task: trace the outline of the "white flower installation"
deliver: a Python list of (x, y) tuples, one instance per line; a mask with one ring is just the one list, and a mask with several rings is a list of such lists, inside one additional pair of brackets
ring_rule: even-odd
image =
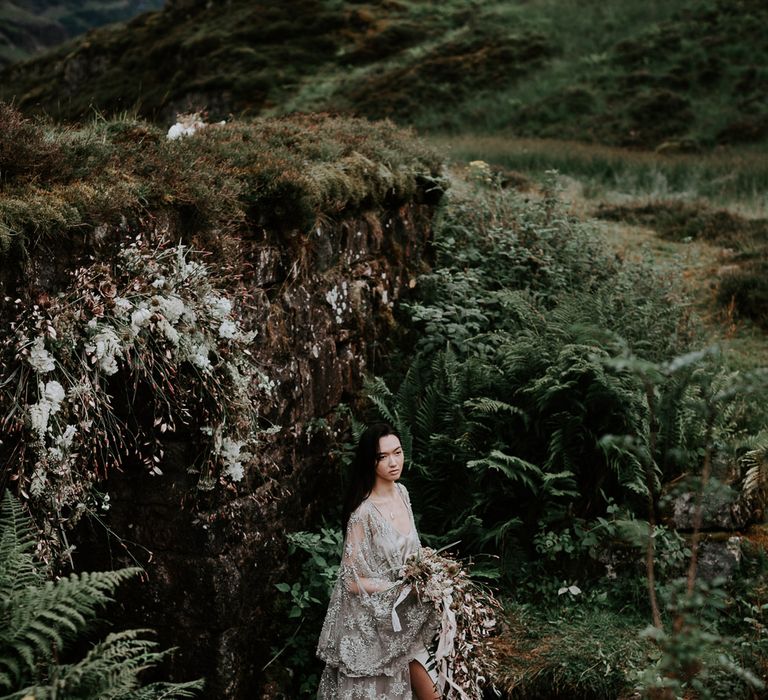
[[(112, 265), (97, 262), (75, 271), (70, 288), (44, 304), (17, 305), (11, 333), (0, 344), (0, 386), (17, 385), (17, 390), (0, 394), (0, 417), (17, 443), (13, 453), (22, 496), (51, 499), (60, 513), (66, 507), (73, 522), (85, 511), (97, 511), (105, 496), (93, 489), (110, 470), (129, 461), (145, 465), (147, 472), (162, 477), (162, 435), (181, 423), (201, 426), (200, 488), (211, 488), (218, 481), (239, 482), (245, 478), (255, 459), (261, 410), (277, 386), (255, 363), (249, 347), (256, 336), (256, 329), (243, 330), (235, 305), (226, 292), (213, 286), (210, 268), (194, 259), (194, 251), (182, 245), (150, 244), (139, 238), (122, 246)], [(111, 391), (120, 384), (126, 397), (141, 392), (142, 402), (117, 409)]]

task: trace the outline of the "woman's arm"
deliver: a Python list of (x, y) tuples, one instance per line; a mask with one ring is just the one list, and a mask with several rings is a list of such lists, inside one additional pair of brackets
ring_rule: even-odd
[(392, 581), (372, 576), (367, 561), (371, 558), (366, 556), (369, 545), (367, 540), (366, 529), (360, 519), (352, 521), (348, 524), (342, 561), (342, 569), (345, 574), (343, 578), (346, 589), (355, 594), (371, 594), (380, 593), (390, 588), (394, 585)]

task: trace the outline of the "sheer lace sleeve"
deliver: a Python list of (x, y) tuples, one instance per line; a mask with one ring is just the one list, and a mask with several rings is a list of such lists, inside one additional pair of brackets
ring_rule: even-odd
[(412, 508), (409, 493), (406, 487), (403, 484), (399, 483), (397, 485), (412, 516)]
[(385, 572), (379, 571), (372, 552), (373, 524), (365, 512), (356, 511), (350, 518), (347, 529), (341, 566), (341, 578), (347, 590), (352, 593), (366, 595), (381, 593), (389, 589), (393, 584)]

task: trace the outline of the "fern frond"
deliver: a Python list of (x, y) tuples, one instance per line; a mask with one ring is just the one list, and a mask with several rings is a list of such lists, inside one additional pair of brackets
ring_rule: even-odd
[(197, 680), (184, 683), (154, 683), (138, 690), (130, 696), (130, 700), (184, 700), (190, 698), (195, 698), (199, 696), (199, 691), (204, 689), (204, 680)]
[(484, 458), (467, 462), (467, 468), (477, 470), (492, 470), (500, 472), (509, 480), (519, 482), (536, 492), (544, 472), (538, 466), (516, 456), (506, 454), (499, 450), (494, 450)]
[[(70, 639), (84, 630), (104, 605), (112, 600), (112, 594), (119, 585), (139, 572), (138, 568), (102, 572), (74, 574), (54, 582), (42, 580), (42, 565), (33, 560), (34, 538), (31, 521), (16, 500), (6, 493), (0, 515), (0, 595), (0, 691), (7, 700), (18, 700), (26, 696), (45, 700), (56, 697), (83, 700), (150, 700), (192, 697), (203, 685), (198, 681), (183, 684), (157, 683), (141, 687), (140, 672), (163, 661), (168, 652), (158, 652), (154, 641), (145, 638), (146, 630), (131, 630), (110, 635), (76, 664), (60, 665), (55, 663), (56, 654), (64, 649)], [(24, 584), (13, 578), (17, 573)]]
[(379, 377), (373, 377), (367, 381), (365, 387), (368, 398), (373, 404), (383, 419), (393, 425), (397, 424), (397, 417), (393, 411), (389, 408), (389, 403), (393, 398), (392, 392), (387, 386), (383, 379)]
[(24, 512), (21, 504), (6, 490), (0, 510), (0, 602), (8, 599), (14, 591), (37, 585), (42, 581), (42, 575), (32, 555), (36, 547), (36, 539), (31, 520)]
[(158, 700), (163, 697), (168, 700), (195, 697), (203, 685), (201, 681), (176, 684), (172, 683), (154, 683), (140, 688), (139, 676), (141, 672), (162, 662), (172, 650), (158, 651), (156, 642), (150, 639), (151, 630), (135, 629), (109, 634), (105, 640), (93, 647), (83, 659), (76, 663), (59, 667), (54, 681), (50, 685), (30, 687), (21, 692), (34, 693), (35, 697), (53, 697), (58, 689), (66, 688), (66, 697), (81, 700)]
[(556, 473), (548, 472), (544, 472), (542, 476), (542, 492), (552, 498), (564, 498), (562, 497), (574, 498), (578, 497), (579, 493), (576, 487), (575, 476), (573, 472), (569, 470), (565, 470)]
[(748, 497), (762, 495), (763, 501), (768, 490), (768, 439), (766, 441), (744, 454), (740, 461), (742, 468), (746, 469), (742, 490), (743, 494)]
[(98, 609), (112, 600), (111, 595), (120, 584), (138, 574), (141, 569), (131, 568), (115, 571), (73, 574), (56, 582), (48, 581), (42, 586), (26, 588), (12, 593), (7, 602), (11, 612), (7, 617), (5, 627), (0, 634), (0, 670), (19, 680), (19, 673), (11, 670), (26, 667), (26, 672), (34, 673), (38, 659), (50, 659), (54, 648), (62, 648), (66, 639), (84, 630), (89, 622), (95, 618)]
[(476, 397), (465, 401), (464, 406), (470, 409), (473, 415), (481, 417), (504, 415), (521, 417), (527, 421), (527, 415), (525, 411), (518, 407), (504, 401), (487, 397)]

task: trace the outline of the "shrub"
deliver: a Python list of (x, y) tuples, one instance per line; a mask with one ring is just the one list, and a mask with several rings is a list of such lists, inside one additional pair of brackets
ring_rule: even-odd
[(743, 268), (723, 276), (718, 287), (717, 295), (719, 303), (726, 307), (733, 304), (739, 316), (751, 319), (764, 328), (768, 330), (768, 262), (760, 261), (747, 265)]
[(274, 649), (274, 656), (262, 670), (266, 669), (279, 659), (279, 665), (290, 678), (283, 680), (282, 685), (290, 689), (292, 697), (310, 698), (315, 697), (322, 665), (315, 655), (317, 641), (333, 587), (336, 582), (342, 554), (343, 533), (338, 529), (325, 526), (318, 532), (298, 532), (289, 534), (290, 551), (296, 564), (301, 557), (301, 573), (293, 583), (280, 583), (275, 586), (285, 597), (277, 614), (286, 615), (289, 621), (286, 637), (281, 641), (282, 647)]

